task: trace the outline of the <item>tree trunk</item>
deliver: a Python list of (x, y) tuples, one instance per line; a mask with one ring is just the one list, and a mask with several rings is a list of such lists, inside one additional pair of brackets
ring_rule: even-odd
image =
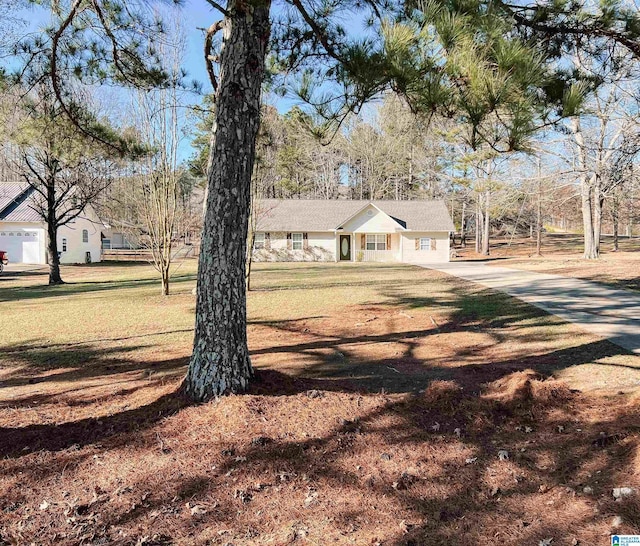
[(61, 277), (60, 266), (60, 261), (57, 244), (57, 227), (54, 222), (48, 221), (47, 226), (48, 238), (47, 247), (49, 267), (49, 285), (59, 285), (64, 283)]
[(208, 197), (202, 237), (198, 277), (194, 347), (184, 385), (184, 392), (196, 401), (204, 401), (217, 396), (246, 389), (252, 370), (247, 344), (245, 267), (251, 180), (255, 156), (255, 145), (260, 119), (260, 92), (263, 79), (265, 55), (270, 31), (270, 0), (232, 1), (228, 3), (229, 17), (225, 17), (220, 62), (220, 83), (217, 93), (211, 168), (208, 174)]
[(475, 231), (475, 252), (480, 253), (481, 249), (482, 237), (483, 217), (481, 207), (478, 196), (476, 203), (476, 208)]
[(60, 259), (57, 244), (57, 231), (58, 227), (56, 219), (56, 189), (55, 180), (53, 176), (47, 182), (46, 186), (47, 194), (47, 215), (46, 220), (48, 236), (47, 248), (49, 265), (49, 285), (58, 285), (63, 284), (60, 271)]
[(490, 204), (490, 192), (488, 189), (485, 193), (485, 203), (484, 226), (484, 233), (482, 241), (482, 255), (489, 256), (490, 254), (490, 248), (489, 244), (490, 234), (490, 214), (489, 210)]
[(619, 250), (619, 201), (618, 196), (614, 194), (611, 200), (612, 217), (613, 237), (613, 251), (616, 252)]
[(604, 199), (600, 194), (600, 192), (598, 191), (594, 200), (593, 229), (593, 239), (596, 252), (596, 257), (599, 257), (600, 253), (602, 222)]
[(248, 234), (247, 248), (246, 267), (245, 277), (246, 285), (246, 290), (249, 291), (251, 290), (251, 272), (253, 253), (253, 248), (255, 240), (255, 230), (251, 227)]
[(542, 181), (539, 177), (538, 186), (537, 216), (536, 223), (536, 256), (541, 256), (542, 236)]
[(168, 296), (170, 292), (170, 280), (169, 269), (167, 268), (163, 268), (161, 273), (162, 277), (162, 287), (161, 292), (163, 296)]
[(583, 257), (586, 259), (598, 259), (598, 249), (595, 243), (594, 232), (594, 224), (591, 187), (588, 182), (583, 178), (581, 188), (582, 215), (583, 219), (584, 243), (584, 252)]
[(461, 231), (460, 235), (461, 241), (461, 247), (464, 248), (466, 247), (466, 233), (465, 229), (466, 213), (466, 203), (464, 200), (462, 204), (461, 227)]
[[(579, 168), (584, 172), (580, 178), (581, 200), (581, 205), (583, 221), (584, 252), (583, 259), (597, 259), (599, 256), (599, 231), (596, 231), (596, 224), (594, 216), (594, 185), (598, 182), (593, 174), (591, 178), (586, 174), (587, 166), (587, 153), (584, 139), (578, 117), (574, 117), (571, 121), (570, 127), (577, 145), (579, 153), (577, 155)], [(598, 235), (598, 242), (596, 242), (596, 232)]]

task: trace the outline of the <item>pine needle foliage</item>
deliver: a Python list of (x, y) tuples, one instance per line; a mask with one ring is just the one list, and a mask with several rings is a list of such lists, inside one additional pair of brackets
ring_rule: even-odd
[(548, 105), (540, 91), (552, 77), (542, 54), (531, 44), (511, 34), (508, 22), (493, 10), (477, 0), (451, 0), (447, 2), (428, 0), (407, 5), (404, 21), (388, 22), (385, 31), (385, 46), (390, 59), (401, 59), (393, 87), (406, 98), (415, 111), (426, 113), (438, 113), (454, 118), (467, 129), (465, 139), (469, 147), (475, 150), (486, 144), (494, 150), (507, 152), (527, 149), (530, 136), (536, 131)]
[(44, 85), (50, 87), (61, 108), (79, 132), (95, 142), (108, 146), (122, 155), (138, 155), (144, 151), (136, 144), (101, 122), (87, 109), (79, 89), (83, 86), (110, 85), (148, 88), (163, 85), (167, 78), (153, 43), (163, 32), (163, 20), (153, 14), (146, 3), (127, 0), (28, 0), (33, 4), (49, 12), (49, 21), (43, 31), (27, 35), (16, 42), (7, 61), (6, 72), (10, 80), (26, 93), (37, 86)]

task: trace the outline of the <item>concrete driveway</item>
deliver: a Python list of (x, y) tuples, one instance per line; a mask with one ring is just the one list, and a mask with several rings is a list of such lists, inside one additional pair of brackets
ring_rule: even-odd
[(444, 264), (420, 264), (421, 267), (433, 269), (506, 293), (580, 326), (585, 331), (608, 339), (612, 342), (636, 354), (640, 354), (640, 293), (612, 288), (588, 281), (560, 276), (488, 265), (483, 262), (452, 262)]

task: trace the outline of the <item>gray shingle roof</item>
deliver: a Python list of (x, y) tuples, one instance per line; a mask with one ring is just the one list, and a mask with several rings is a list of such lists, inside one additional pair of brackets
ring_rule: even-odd
[(377, 200), (373, 201), (359, 200), (294, 200), (261, 199), (259, 203), (257, 229), (261, 231), (302, 231), (306, 232), (321, 231), (333, 231), (371, 203), (396, 220), (401, 226), (413, 231), (454, 231), (453, 223), (444, 202), (437, 200), (429, 201), (425, 200), (405, 201)]
[(0, 221), (9, 222), (42, 222), (39, 214), (30, 207), (30, 199), (34, 191), (25, 183), (10, 183), (2, 182), (0, 185)]

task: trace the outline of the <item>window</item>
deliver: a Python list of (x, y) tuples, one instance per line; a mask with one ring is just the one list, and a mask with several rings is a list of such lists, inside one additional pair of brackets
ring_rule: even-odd
[(89, 237), (88, 230), (84, 229), (82, 232), (82, 242), (84, 243), (88, 243), (89, 241)]
[(366, 250), (386, 250), (386, 240), (387, 238), (385, 234), (367, 234), (366, 237)]
[(68, 239), (64, 238), (62, 240), (62, 252), (66, 252), (67, 250), (67, 240)]
[(303, 234), (301, 233), (292, 233), (292, 249), (295, 250), (299, 250), (303, 249)]
[(431, 250), (431, 238), (420, 238), (420, 250)]
[(256, 232), (254, 235), (254, 249), (261, 249), (265, 248), (265, 233), (263, 232)]

